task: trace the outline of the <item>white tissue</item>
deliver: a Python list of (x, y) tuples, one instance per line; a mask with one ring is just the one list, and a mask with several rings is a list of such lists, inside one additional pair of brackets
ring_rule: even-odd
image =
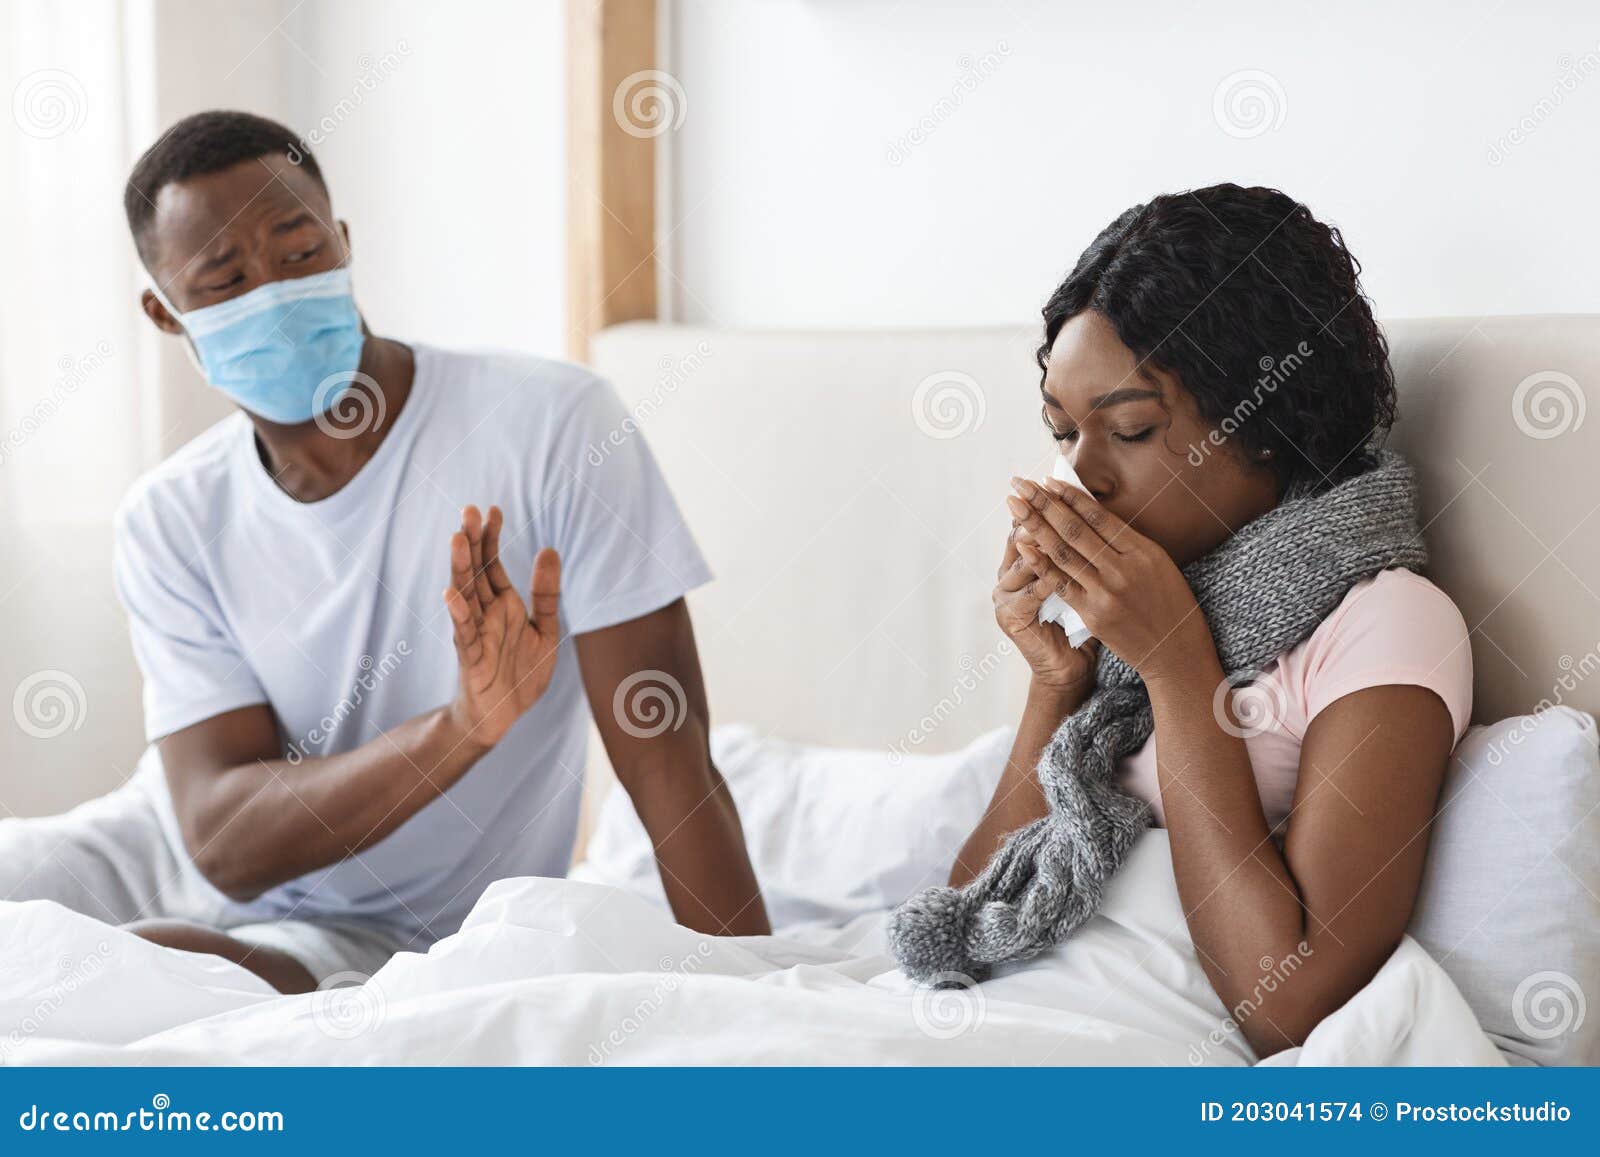
[[(1057, 594), (1051, 593), (1044, 601), (1038, 613), (1038, 620), (1042, 623), (1055, 623), (1066, 632), (1069, 643), (1073, 648), (1081, 647), (1092, 635), (1080, 615)], [(1065, 456), (1057, 457), (1052, 473), (1054, 478), (1082, 491), (1088, 492)]]

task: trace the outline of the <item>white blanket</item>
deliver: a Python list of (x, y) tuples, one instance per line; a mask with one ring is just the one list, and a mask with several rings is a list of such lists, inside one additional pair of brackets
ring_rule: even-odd
[[(248, 972), (215, 958), (163, 949), (47, 902), (0, 904), (0, 1060), (16, 1063), (241, 1064), (1248, 1064), (1254, 1059), (1198, 966), (1179, 907), (1165, 832), (1152, 831), (1140, 841), (1098, 916), (1066, 945), (969, 990), (918, 989), (883, 954), (883, 912), (860, 918), (843, 928), (796, 930), (774, 937), (708, 938), (675, 924), (650, 902), (616, 888), (567, 880), (527, 878), (500, 881), (488, 889), (460, 931), (425, 954), (400, 954), (365, 985), (293, 997), (277, 996)], [(1271, 1058), (1275, 1064), (1503, 1064), (1444, 971), (1408, 937), (1370, 985), (1316, 1029), (1304, 1047)]]

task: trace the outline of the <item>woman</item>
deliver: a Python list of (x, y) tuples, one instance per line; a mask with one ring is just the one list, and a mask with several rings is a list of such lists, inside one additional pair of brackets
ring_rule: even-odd
[[(1278, 191), (1225, 185), (1157, 198), (1127, 211), (1099, 235), (1044, 307), (1043, 421), (1089, 492), (1014, 478), (1013, 524), (993, 596), (998, 622), (1032, 668), (1031, 688), (1010, 761), (984, 817), (961, 851), (950, 884), (897, 928), (903, 962), (929, 943), (966, 939), (955, 959), (985, 964), (1034, 952), (1087, 918), (1131, 838), (1118, 837), (1119, 816), (1167, 827), (1180, 897), (1200, 963), (1260, 1057), (1293, 1045), (1371, 979), (1403, 935), (1417, 894), (1432, 817), (1451, 750), (1470, 720), (1472, 671), (1465, 624), (1450, 598), (1410, 568), (1423, 562), (1408, 467), (1377, 449), (1396, 412), (1387, 350), (1340, 234)], [(1037, 612), (1052, 591), (1078, 609), (1098, 641), (1075, 651)], [(1237, 670), (1238, 658), (1276, 617), (1305, 614), (1251, 670)], [(1094, 703), (1094, 726), (1070, 728), (1109, 673), (1123, 677)], [(1108, 786), (1099, 798), (1090, 768), (1109, 745)], [(1076, 808), (1075, 828), (1048, 848), (1046, 829)], [(1341, 554), (1358, 537), (1392, 552)], [(1049, 926), (1031, 942), (1019, 932), (1032, 920)], [(1081, 895), (1078, 914), (1064, 914), (1062, 894)], [(1267, 971), (1291, 976), (1263, 992)]]

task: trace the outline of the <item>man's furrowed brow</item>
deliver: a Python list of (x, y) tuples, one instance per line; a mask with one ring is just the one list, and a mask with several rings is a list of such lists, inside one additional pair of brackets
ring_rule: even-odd
[(271, 231), (275, 234), (285, 234), (300, 228), (315, 219), (308, 210), (302, 210), (289, 219), (275, 225)]
[(194, 267), (196, 272), (204, 273), (226, 264), (235, 258), (237, 251), (235, 247), (230, 246), (220, 253), (196, 263)]

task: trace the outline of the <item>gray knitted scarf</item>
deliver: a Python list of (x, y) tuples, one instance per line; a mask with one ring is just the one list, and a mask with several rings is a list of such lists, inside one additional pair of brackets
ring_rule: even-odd
[[(956, 984), (983, 978), (993, 964), (1029, 958), (1068, 937), (1098, 910), (1106, 886), (1149, 821), (1147, 805), (1119, 790), (1118, 761), (1140, 749), (1153, 733), (1152, 712), (1144, 684), (1124, 660), (1103, 646), (1097, 659), (1097, 688), (1060, 726), (1041, 755), (1036, 774), (1052, 808), (1048, 815), (1012, 833), (978, 877), (960, 889), (934, 886), (910, 898), (891, 916), (891, 952), (909, 977), (925, 982)], [(1397, 453), (1380, 451), (1374, 468), (1316, 492), (1304, 487), (1183, 570), (1213, 635), (1222, 667), (1235, 687), (1246, 685), (1277, 657), (1302, 641), (1334, 610), (1355, 583), (1389, 567), (1423, 568), (1427, 557), (1417, 520), (1412, 468)]]

